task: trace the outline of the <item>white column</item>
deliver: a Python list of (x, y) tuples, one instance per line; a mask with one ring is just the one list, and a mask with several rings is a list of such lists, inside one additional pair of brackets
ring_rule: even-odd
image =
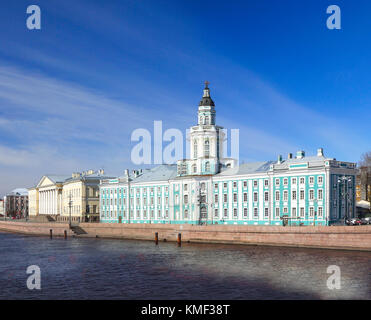
[(44, 191), (42, 191), (41, 194), (41, 213), (44, 214)]
[(47, 193), (47, 214), (50, 214), (50, 190), (48, 190)]

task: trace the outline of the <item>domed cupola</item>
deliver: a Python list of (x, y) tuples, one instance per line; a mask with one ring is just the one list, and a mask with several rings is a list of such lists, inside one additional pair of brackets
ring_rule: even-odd
[(215, 106), (214, 101), (211, 99), (210, 94), (210, 89), (208, 88), (209, 82), (207, 81), (205, 81), (205, 87), (203, 91), (203, 96), (201, 102), (200, 100), (199, 106)]

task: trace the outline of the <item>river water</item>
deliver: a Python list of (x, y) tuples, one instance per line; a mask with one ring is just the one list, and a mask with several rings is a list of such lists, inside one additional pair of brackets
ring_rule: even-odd
[[(4, 233), (0, 233), (0, 299), (371, 299), (371, 252), (312, 249), (210, 244), (183, 244), (180, 248), (174, 243), (160, 243), (157, 247), (153, 242), (141, 241), (72, 238), (67, 240), (60, 238), (34, 237)], [(41, 271), (41, 290), (28, 290), (26, 283), (27, 279), (26, 268), (31, 265), (38, 265)], [(330, 290), (327, 286), (327, 279), (332, 275), (326, 272), (329, 265), (337, 265), (340, 269), (340, 289)]]

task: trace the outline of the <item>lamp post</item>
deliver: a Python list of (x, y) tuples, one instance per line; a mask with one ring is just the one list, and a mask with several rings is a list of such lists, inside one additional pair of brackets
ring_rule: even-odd
[(345, 189), (347, 184), (352, 182), (352, 177), (350, 176), (343, 175), (338, 177), (338, 183), (342, 188), (341, 193), (342, 201), (342, 205), (344, 201), (344, 212), (345, 210), (344, 219), (344, 224), (346, 223), (346, 219), (348, 219), (348, 203), (350, 202), (349, 199), (349, 191)]

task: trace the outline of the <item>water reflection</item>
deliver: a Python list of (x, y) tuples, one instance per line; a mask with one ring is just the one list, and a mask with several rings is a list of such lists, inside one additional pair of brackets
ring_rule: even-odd
[[(92, 239), (50, 239), (0, 233), (0, 299), (204, 299), (370, 299), (371, 268), (371, 252), (365, 252), (290, 248), (201, 244), (184, 244), (180, 249), (173, 243), (161, 243), (156, 247), (153, 242)], [(31, 291), (26, 288), (26, 267), (33, 264), (40, 266), (42, 273), (42, 291)], [(329, 290), (325, 284), (330, 275), (326, 272), (328, 265), (337, 265), (342, 269), (341, 290)]]

